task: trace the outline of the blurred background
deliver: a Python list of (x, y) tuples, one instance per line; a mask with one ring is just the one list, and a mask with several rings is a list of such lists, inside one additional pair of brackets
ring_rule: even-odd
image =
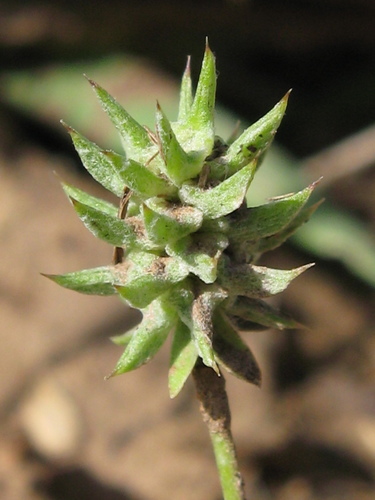
[(86, 175), (60, 122), (60, 118), (103, 147), (118, 148), (116, 135), (82, 75), (87, 74), (113, 94), (138, 121), (152, 127), (156, 98), (171, 119), (175, 116), (178, 84), (189, 53), (196, 82), (207, 36), (218, 61), (218, 133), (227, 138), (239, 118), (244, 127), (267, 112), (292, 87), (288, 110), (274, 144), (248, 195), (249, 204), (260, 204), (268, 197), (295, 191), (323, 175), (315, 195), (327, 201), (289, 243), (262, 258), (265, 265), (287, 268), (311, 262), (317, 263), (274, 302), (308, 328), (287, 332), (254, 332), (245, 336), (264, 370), (261, 390), (227, 376), (227, 385), (232, 408), (233, 430), (249, 500), (375, 499), (375, 350), (374, 305), (375, 265), (375, 3), (370, 0), (289, 0), (113, 1), (2, 1), (0, 8), (0, 286), (1, 348), (0, 379), (0, 495), (7, 500), (188, 500), (219, 500), (221, 495), (208, 436), (200, 417), (193, 385), (189, 382), (177, 399), (170, 402), (167, 389), (168, 343), (150, 364), (133, 373), (103, 382), (121, 353), (108, 339), (135, 324), (139, 317), (114, 298), (85, 297), (57, 287), (38, 274), (64, 272), (107, 264), (113, 250), (95, 239), (82, 226), (58, 185), (61, 178), (97, 195), (108, 196)]

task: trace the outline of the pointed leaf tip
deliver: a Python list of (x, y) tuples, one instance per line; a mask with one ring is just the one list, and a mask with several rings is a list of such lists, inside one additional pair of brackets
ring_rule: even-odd
[(104, 381), (107, 381), (117, 375), (119, 375), (116, 372), (115, 368), (112, 372), (104, 377)]
[(113, 266), (105, 266), (101, 267), (83, 270), (60, 275), (50, 274), (41, 274), (61, 286), (84, 294), (93, 295), (112, 295), (116, 293), (115, 289), (113, 285), (115, 281), (121, 280), (118, 270)]
[(187, 56), (187, 60), (185, 68), (184, 75), (189, 76), (191, 75), (191, 55)]
[(283, 102), (287, 103), (290, 95), (293, 89), (292, 88), (288, 90), (281, 100)]
[(309, 186), (309, 188), (310, 188), (312, 192), (316, 187), (321, 182), (323, 178), (323, 176), (322, 176), (317, 179), (317, 180), (312, 182)]
[(172, 183), (179, 186), (185, 181), (194, 177), (200, 172), (202, 165), (202, 158), (200, 154), (192, 154), (188, 155), (184, 150), (178, 140), (172, 128), (171, 124), (163, 112), (157, 101), (156, 120), (156, 132), (161, 155), (163, 159), (164, 165), (163, 169), (164, 173)]
[(99, 86), (95, 81), (90, 78), (85, 74), (83, 74), (83, 75), (92, 87), (95, 88), (99, 87)]
[(87, 229), (95, 236), (112, 245), (120, 247), (124, 246), (131, 247), (138, 243), (137, 235), (133, 226), (128, 224), (125, 220), (120, 219), (117, 215), (111, 215), (96, 208), (83, 203), (70, 196), (70, 200), (77, 214)]
[(111, 203), (91, 195), (75, 187), (61, 181), (62, 188), (69, 199), (73, 198), (84, 204), (108, 214), (113, 216), (117, 216), (117, 207)]
[(182, 123), (186, 122), (190, 112), (193, 100), (192, 86), (191, 75), (191, 66), (190, 68), (191, 59), (188, 55), (186, 66), (182, 78), (180, 90), (180, 94), (178, 112), (178, 122)]
[(220, 262), (220, 267), (218, 278), (219, 285), (226, 289), (231, 290), (232, 293), (252, 298), (265, 298), (280, 293), (286, 289), (292, 280), (314, 265), (313, 263), (289, 270), (281, 270), (247, 264), (233, 265), (229, 260), (222, 259)]
[(74, 129), (69, 125), (62, 119), (61, 118), (60, 123), (66, 130), (69, 134), (70, 134), (74, 132)]
[(104, 150), (76, 131), (73, 127), (67, 126), (63, 124), (70, 135), (74, 146), (80, 158), (83, 165), (93, 178), (104, 187), (119, 197), (122, 196), (125, 184), (122, 174), (125, 167), (125, 157), (114, 152)]
[(240, 169), (255, 157), (261, 160), (272, 142), (284, 115), (286, 110), (288, 98), (290, 90), (269, 112), (245, 130), (229, 147), (225, 157), (228, 164), (227, 175), (231, 175)]
[(312, 183), (311, 185), (297, 193), (285, 195), (271, 199), (268, 203), (255, 207), (251, 207), (247, 210), (233, 216), (230, 223), (229, 236), (233, 243), (240, 246), (244, 241), (251, 242), (247, 247), (247, 252), (253, 251), (256, 252), (259, 245), (263, 244), (263, 239), (267, 237), (266, 244), (272, 236), (275, 240), (280, 237), (280, 232), (291, 225), (307, 202), (316, 184)]
[(155, 147), (150, 138), (148, 131), (141, 125), (118, 103), (116, 99), (112, 96), (102, 87), (90, 79), (88, 79), (100, 102), (103, 109), (117, 129), (119, 133), (126, 153), (128, 157), (133, 159), (142, 163), (147, 161), (150, 157)]

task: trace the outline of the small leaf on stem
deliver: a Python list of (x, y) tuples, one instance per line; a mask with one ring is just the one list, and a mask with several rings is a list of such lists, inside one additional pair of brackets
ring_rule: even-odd
[(177, 396), (181, 390), (193, 369), (198, 356), (197, 350), (191, 337), (189, 328), (180, 320), (177, 325), (175, 331), (171, 351), (169, 374), (169, 389), (170, 397), (173, 398)]
[(221, 311), (216, 311), (213, 322), (215, 335), (214, 334), (213, 346), (215, 353), (220, 363), (231, 373), (239, 378), (256, 385), (260, 387), (261, 379), (261, 372), (258, 364), (254, 356), (249, 348), (242, 340), (238, 333), (233, 327), (227, 318)]

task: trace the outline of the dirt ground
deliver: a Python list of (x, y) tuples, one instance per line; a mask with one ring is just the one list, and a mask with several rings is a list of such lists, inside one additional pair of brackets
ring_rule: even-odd
[[(221, 495), (209, 439), (200, 417), (193, 385), (190, 380), (180, 396), (170, 401), (167, 388), (169, 343), (147, 367), (104, 382), (122, 351), (108, 339), (135, 324), (140, 316), (126, 307), (116, 298), (87, 297), (62, 289), (41, 276), (39, 272), (58, 273), (105, 264), (111, 259), (112, 249), (97, 240), (83, 228), (66, 199), (59, 184), (59, 177), (95, 194), (102, 194), (97, 185), (77, 170), (69, 152), (37, 138), (30, 126), (41, 126), (36, 117), (34, 122), (2, 102), (0, 109), (0, 240), (2, 246), (0, 264), (0, 352), (0, 496), (6, 500), (219, 500)], [(315, 261), (317, 265), (297, 280), (275, 302), (308, 327), (288, 332), (256, 332), (244, 335), (262, 367), (263, 381), (261, 390), (226, 375), (233, 422), (233, 431), (249, 500), (369, 500), (375, 497), (375, 369), (374, 288), (335, 260), (326, 260), (290, 244), (268, 255), (265, 261), (270, 266), (288, 268)], [(334, 179), (328, 192), (330, 199), (358, 214), (372, 235), (375, 223), (375, 156), (367, 165)]]

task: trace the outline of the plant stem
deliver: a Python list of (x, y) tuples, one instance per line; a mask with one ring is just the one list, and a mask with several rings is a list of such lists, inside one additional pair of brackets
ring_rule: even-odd
[(194, 367), (193, 374), (196, 386), (198, 398), (200, 402), (200, 410), (204, 421), (207, 425), (212, 443), (221, 484), (224, 500), (246, 500), (245, 497), (242, 478), (239, 469), (234, 444), (230, 427), (231, 422), (231, 418), (227, 395), (225, 388), (225, 380), (223, 376), (218, 376), (212, 368), (206, 366), (199, 360)]

